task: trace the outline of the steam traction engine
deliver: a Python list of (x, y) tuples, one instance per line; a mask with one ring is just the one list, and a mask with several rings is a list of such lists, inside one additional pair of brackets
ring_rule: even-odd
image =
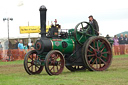
[[(76, 71), (83, 70), (87, 69), (91, 71), (103, 71), (107, 69), (110, 65), (112, 60), (112, 52), (110, 42), (105, 38), (101, 36), (96, 36), (96, 32), (91, 25), (87, 22), (82, 22), (78, 23), (75, 27), (75, 29), (69, 29), (68, 32), (62, 32), (58, 33), (58, 26), (52, 26), (50, 29), (52, 30), (47, 33), (46, 32), (46, 12), (47, 10), (45, 6), (41, 6), (39, 10), (40, 12), (40, 18), (41, 30), (40, 35), (41, 33), (41, 38), (36, 41), (35, 46), (35, 50), (29, 51), (26, 55), (24, 59), (24, 67), (27, 73), (31, 75), (34, 74), (40, 74), (42, 71), (44, 66), (46, 71), (49, 75), (57, 75), (61, 73), (63, 70), (65, 65), (67, 69), (71, 71)], [(87, 29), (83, 28), (88, 25)], [(91, 33), (90, 31), (91, 29)]]

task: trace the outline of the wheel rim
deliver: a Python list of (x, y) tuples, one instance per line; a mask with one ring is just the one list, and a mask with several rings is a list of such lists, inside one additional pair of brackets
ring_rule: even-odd
[(88, 44), (86, 48), (85, 53), (86, 66), (87, 66), (89, 70), (100, 71), (106, 70), (109, 66), (111, 63), (112, 56), (112, 52), (111, 47), (109, 43), (106, 39), (100, 37), (96, 38), (98, 37), (94, 38), (88, 42)]
[(76, 71), (85, 70), (87, 68), (84, 66), (66, 66), (67, 69), (73, 72)]
[(42, 72), (43, 68), (43, 66), (35, 65), (34, 61), (35, 62), (37, 60), (41, 61), (39, 60), (41, 59), (37, 57), (40, 57), (38, 56), (36, 51), (34, 50), (30, 51), (26, 54), (24, 61), (24, 67), (27, 73), (31, 75), (32, 74), (40, 74)]
[[(85, 41), (87, 36), (85, 35), (91, 36), (94, 35), (94, 30), (90, 23), (83, 21), (85, 22), (81, 22), (76, 25), (75, 29), (74, 33), (75, 31), (74, 36), (77, 42), (81, 45), (83, 45)], [(88, 28), (86, 29), (85, 30), (83, 25), (84, 23), (88, 25)], [(88, 32), (91, 28), (92, 30), (92, 31), (91, 35), (89, 34), (88, 33)], [(81, 26), (81, 30), (80, 32), (79, 26)]]
[(63, 71), (64, 67), (64, 59), (62, 54), (58, 51), (54, 51), (56, 50), (49, 52), (46, 57), (46, 63), (45, 68), (48, 74), (51, 75), (57, 75), (61, 73)]

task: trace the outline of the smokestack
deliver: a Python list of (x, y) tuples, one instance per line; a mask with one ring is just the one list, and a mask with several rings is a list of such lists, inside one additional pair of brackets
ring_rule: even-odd
[(46, 12), (47, 10), (45, 6), (43, 5), (42, 5), (39, 10), (40, 12), (40, 25), (41, 29), (40, 27), (41, 33), (40, 31), (41, 37), (46, 38)]

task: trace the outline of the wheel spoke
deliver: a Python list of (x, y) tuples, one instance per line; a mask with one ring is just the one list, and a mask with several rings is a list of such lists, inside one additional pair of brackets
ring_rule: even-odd
[(78, 41), (80, 41), (84, 36), (83, 34)]
[(96, 67), (98, 70), (98, 63), (96, 58)]
[(74, 69), (76, 69), (76, 66), (73, 66)]
[(106, 59), (108, 58), (102, 55), (101, 57), (102, 57)]
[(95, 49), (95, 41), (93, 41), (93, 46)]
[(102, 52), (105, 48), (104, 46), (101, 51)]
[(37, 54), (35, 59), (36, 61), (37, 58)]
[(54, 57), (55, 59), (55, 60), (59, 58), (59, 54), (58, 54)]
[(28, 67), (29, 69), (32, 65), (32, 64)]
[(57, 66), (57, 71), (59, 71), (58, 66), (57, 64), (56, 68)]
[(90, 44), (89, 47), (93, 49), (95, 52), (95, 50)]
[(100, 44), (99, 49), (101, 48), (104, 43), (105, 42), (101, 42), (101, 46)]
[(96, 57), (92, 64), (92, 67), (94, 63), (95, 63), (97, 59)]
[(79, 65), (78, 68), (76, 69), (79, 69)]
[(55, 74), (55, 66), (53, 64), (53, 71)]
[(33, 53), (32, 55), (32, 62), (33, 60)]
[(106, 52), (102, 52), (102, 54), (110, 54), (110, 52), (108, 51)]
[(97, 43), (97, 49), (99, 50), (98, 40)]
[(93, 57), (89, 60), (89, 65), (93, 59)]
[(83, 24), (81, 22), (82, 30), (83, 28)]
[(88, 50), (88, 52), (93, 53), (92, 51)]
[(29, 56), (29, 57), (31, 60), (33, 59)]
[(99, 65), (101, 69), (101, 60), (99, 58)]
[(35, 65), (38, 69), (41, 68), (39, 67)]
[(36, 64), (35, 66), (35, 73), (37, 71)]
[(31, 67), (31, 71), (33, 72), (33, 64)]
[(52, 66), (52, 69), (51, 67), (50, 71), (53, 70), (54, 66)]
[(97, 56), (95, 55), (97, 54), (90, 54), (92, 55), (87, 55), (87, 57)]
[(98, 58), (106, 65), (107, 64), (102, 58)]
[(32, 62), (28, 62), (26, 63), (31, 63), (32, 65)]

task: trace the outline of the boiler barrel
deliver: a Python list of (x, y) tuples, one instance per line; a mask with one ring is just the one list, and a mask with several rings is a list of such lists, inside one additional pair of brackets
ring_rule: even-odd
[(52, 48), (53, 50), (57, 50), (61, 51), (61, 52), (66, 54), (71, 53), (72, 53), (75, 47), (75, 44), (73, 40), (71, 39), (51, 39), (52, 44)]
[(45, 52), (49, 52), (51, 50), (58, 50), (65, 54), (69, 54), (73, 52), (75, 48), (75, 44), (73, 40), (71, 39), (39, 39), (41, 40), (37, 40), (35, 44), (35, 48), (38, 54), (41, 54)]

